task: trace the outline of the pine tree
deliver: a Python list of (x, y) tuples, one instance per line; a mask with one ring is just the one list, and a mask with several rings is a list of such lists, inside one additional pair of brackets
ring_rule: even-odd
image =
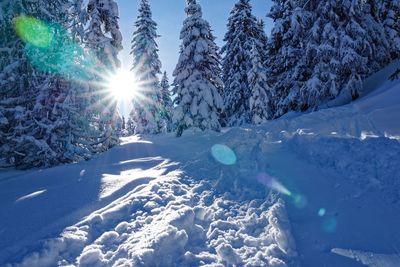
[(104, 81), (104, 76), (108, 73), (114, 73), (120, 66), (120, 62), (118, 58), (118, 54), (122, 49), (122, 36), (119, 29), (118, 22), (118, 7), (115, 1), (111, 0), (90, 0), (88, 4), (87, 10), (89, 17), (89, 26), (86, 31), (85, 36), (85, 40), (86, 46), (95, 59), (90, 68), (96, 69), (96, 74), (92, 76), (94, 84), (90, 89), (91, 105), (91, 109), (88, 113), (90, 118), (97, 126), (98, 133), (96, 134), (98, 137), (95, 143), (98, 151), (103, 151), (113, 146), (118, 143), (118, 135), (116, 131), (116, 121), (118, 117), (116, 110), (116, 102), (105, 94), (106, 90), (99, 85)]
[(266, 79), (266, 74), (264, 65), (262, 61), (263, 56), (261, 56), (256, 46), (254, 44), (251, 51), (251, 60), (252, 66), (247, 75), (251, 92), (249, 100), (249, 109), (251, 116), (251, 123), (256, 124), (260, 124), (266, 121), (272, 117), (271, 93), (270, 89), (267, 84)]
[[(6, 9), (9, 16), (1, 28), (8, 32), (6, 41), (2, 43), (7, 54), (6, 62), (10, 64), (4, 67), (0, 76), (9, 77), (5, 79), (0, 77), (4, 85), (1, 92), (0, 106), (5, 107), (1, 127), (1, 154), (5, 156), (7, 162), (20, 168), (26, 168), (46, 166), (78, 160), (88, 157), (90, 153), (81, 146), (80, 139), (78, 134), (80, 123), (77, 115), (73, 87), (63, 76), (67, 78), (72, 73), (67, 69), (73, 69), (74, 65), (75, 46), (63, 27), (67, 28), (66, 22), (68, 15), (68, 1), (64, 0), (56, 1), (39, 1), (32, 3), (18, 3), (10, 2)], [(31, 32), (24, 32), (25, 27), (30, 27)], [(18, 16), (16, 14), (27, 14), (32, 16)]]
[(133, 65), (132, 69), (135, 73), (141, 86), (141, 92), (142, 96), (137, 98), (133, 99), (133, 109), (130, 115), (135, 125), (135, 133), (156, 134), (162, 132), (165, 124), (161, 113), (162, 107), (161, 90), (158, 75), (161, 74), (161, 63), (158, 54), (158, 47), (155, 40), (158, 36), (156, 32), (157, 28), (157, 24), (152, 19), (152, 14), (148, 0), (141, 0), (137, 19), (135, 23), (136, 30), (133, 35), (132, 45)]
[(400, 4), (398, 1), (386, 0), (382, 0), (384, 1), (379, 1), (380, 5), (378, 8), (379, 10), (379, 18), (383, 25), (385, 31), (386, 37), (389, 42), (389, 47), (392, 59), (396, 59), (400, 57)]
[(131, 135), (135, 134), (135, 124), (131, 117), (129, 117), (126, 123), (126, 131), (128, 136)]
[(267, 61), (268, 69), (267, 73), (268, 83), (273, 89), (275, 96), (274, 102), (275, 110), (275, 117), (278, 117), (290, 110), (304, 110), (304, 104), (300, 99), (302, 81), (307, 74), (306, 62), (304, 52), (307, 43), (306, 39), (311, 22), (311, 15), (303, 9), (304, 1), (273, 0), (274, 3), (268, 16), (274, 20), (275, 24), (273, 28), (267, 45), (268, 53), (268, 59)]
[(183, 24), (180, 37), (182, 41), (179, 60), (177, 65), (173, 74), (174, 77), (173, 90), (176, 97), (175, 101), (176, 107), (174, 111), (173, 119), (174, 125), (177, 130), (177, 136), (181, 136), (184, 130), (191, 128), (198, 128), (202, 130), (211, 129), (216, 131), (220, 131), (220, 115), (223, 109), (223, 102), (219, 92), (222, 92), (222, 83), (218, 76), (219, 70), (219, 59), (217, 46), (215, 43), (215, 38), (212, 34), (211, 28), (208, 22), (202, 18), (202, 13), (201, 8), (196, 0), (187, 0), (187, 5), (185, 9), (187, 16)]
[(169, 133), (172, 129), (172, 117), (173, 105), (171, 97), (170, 86), (166, 71), (164, 72), (160, 83), (162, 99), (162, 105), (161, 103), (162, 111), (162, 117), (166, 124), (166, 129)]
[(303, 111), (309, 109), (316, 109), (323, 104), (339, 96), (348, 99), (353, 99), (357, 98), (362, 87), (362, 80), (389, 63), (391, 59), (389, 46), (390, 42), (386, 36), (379, 18), (379, 6), (375, 1), (329, 0), (319, 1), (315, 0), (291, 1), (275, 0), (269, 16), (274, 19), (275, 25), (268, 43), (268, 82), (272, 87), (275, 94), (276, 109), (275, 117), (279, 117), (289, 111)]
[(308, 68), (302, 84), (298, 97), (300, 105), (298, 109), (288, 108), (288, 110), (296, 110), (298, 111), (316, 107), (325, 101), (337, 96), (340, 87), (339, 83), (337, 70), (340, 64), (340, 52), (338, 48), (340, 41), (340, 34), (337, 29), (338, 22), (333, 3), (331, 0), (323, 3), (316, 3), (314, 2), (309, 2), (310, 7), (308, 7), (312, 15), (313, 24), (309, 29), (309, 36), (306, 40), (305, 51), (303, 60)]
[(224, 37), (225, 44), (222, 49), (223, 58), (222, 62), (224, 89), (224, 100), (227, 119), (227, 124), (231, 126), (236, 125), (240, 125), (246, 123), (250, 123), (253, 115), (250, 111), (249, 100), (251, 93), (250, 83), (247, 76), (252, 66), (251, 57), (251, 50), (254, 45), (260, 55), (264, 53), (266, 37), (260, 25), (252, 14), (252, 9), (249, 0), (238, 0), (230, 14), (228, 25), (228, 31)]

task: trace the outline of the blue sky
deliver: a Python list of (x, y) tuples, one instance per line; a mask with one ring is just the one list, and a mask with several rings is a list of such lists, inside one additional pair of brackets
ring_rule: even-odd
[[(153, 14), (153, 18), (158, 24), (158, 34), (162, 36), (157, 40), (160, 50), (159, 54), (163, 65), (163, 70), (167, 71), (170, 78), (178, 59), (180, 42), (179, 35), (185, 15), (184, 10), (185, 4), (185, 0), (150, 0)], [(229, 13), (237, 0), (199, 0), (203, 10), (203, 17), (210, 22), (219, 46), (223, 44), (222, 40), (226, 30), (226, 26)], [(130, 68), (132, 63), (129, 55), (131, 47), (130, 43), (134, 29), (134, 22), (137, 16), (137, 11), (139, 4), (139, 0), (117, 0), (119, 5), (120, 17), (120, 26), (124, 40), (124, 50), (121, 54), (121, 58), (123, 62), (124, 68)], [(266, 31), (268, 35), (272, 25), (272, 21), (265, 16), (270, 9), (271, 0), (252, 0), (253, 12), (258, 18), (262, 18), (266, 23)]]

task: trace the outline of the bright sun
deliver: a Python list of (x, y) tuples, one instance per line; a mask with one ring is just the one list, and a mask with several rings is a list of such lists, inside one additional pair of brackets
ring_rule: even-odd
[(114, 98), (120, 101), (122, 100), (126, 101), (130, 101), (134, 96), (136, 87), (136, 80), (134, 74), (128, 71), (120, 70), (109, 78), (108, 81), (108, 86), (107, 86)]

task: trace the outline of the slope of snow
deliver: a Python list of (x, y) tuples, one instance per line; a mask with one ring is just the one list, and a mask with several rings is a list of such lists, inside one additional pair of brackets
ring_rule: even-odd
[[(9, 171), (0, 173), (0, 266), (256, 266), (358, 267), (366, 265), (383, 267), (400, 265), (396, 254), (400, 247), (400, 122), (400, 81), (388, 82), (381, 80), (380, 87), (352, 104), (307, 114), (291, 114), (258, 127), (229, 128), (218, 134), (210, 132), (202, 133), (188, 132), (180, 139), (170, 135), (133, 137), (125, 138), (121, 145), (87, 162), (47, 169), (24, 172)], [(365, 254), (353, 251), (373, 251), (374, 261), (366, 260)], [(352, 250), (335, 250), (331, 253), (332, 248), (348, 248)], [(384, 265), (385, 260), (390, 260), (393, 265)]]

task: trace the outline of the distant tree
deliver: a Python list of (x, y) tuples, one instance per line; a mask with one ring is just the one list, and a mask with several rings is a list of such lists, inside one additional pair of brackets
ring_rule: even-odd
[(197, 128), (203, 130), (209, 129), (219, 131), (221, 127), (220, 122), (220, 115), (223, 109), (223, 102), (220, 94), (223, 84), (218, 76), (219, 70), (219, 59), (217, 46), (215, 43), (215, 38), (212, 34), (211, 28), (208, 22), (202, 18), (202, 13), (200, 5), (194, 0), (187, 0), (187, 5), (185, 9), (187, 16), (183, 24), (180, 37), (182, 41), (179, 60), (173, 75), (175, 77), (173, 85), (173, 90), (176, 97), (175, 101), (176, 107), (174, 111), (173, 120), (174, 125), (177, 130), (177, 136), (181, 136), (186, 129), (193, 128)]
[(172, 121), (173, 103), (171, 98), (171, 94), (169, 81), (166, 72), (164, 72), (160, 83), (162, 98), (162, 105), (161, 103), (162, 111), (162, 117), (165, 122), (165, 127), (168, 132), (172, 130)]
[(130, 116), (135, 125), (134, 129), (135, 133), (157, 134), (162, 132), (165, 125), (162, 115), (162, 99), (160, 84), (158, 77), (161, 72), (161, 63), (158, 54), (158, 47), (155, 40), (158, 36), (156, 32), (157, 28), (157, 24), (152, 18), (152, 14), (148, 0), (140, 0), (139, 13), (135, 25), (136, 30), (133, 35), (132, 46), (133, 65), (132, 70), (136, 73), (141, 89), (142, 96), (137, 98), (133, 99), (133, 109)]

